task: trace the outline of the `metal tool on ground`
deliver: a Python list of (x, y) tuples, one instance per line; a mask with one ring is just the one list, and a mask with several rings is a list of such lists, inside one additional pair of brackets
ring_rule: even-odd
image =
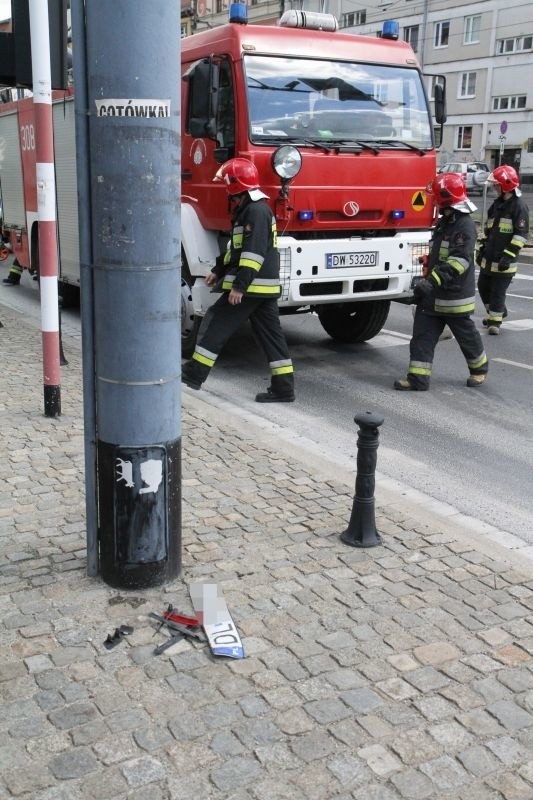
[(152, 619), (156, 620), (161, 623), (161, 624), (157, 630), (159, 630), (166, 625), (170, 630), (179, 632), (181, 635), (201, 641), (207, 641), (201, 629), (200, 625), (197, 622), (194, 626), (175, 622), (167, 617), (151, 612), (148, 616)]
[(134, 628), (130, 626), (126, 625), (122, 625), (116, 628), (113, 634), (109, 634), (103, 644), (105, 648), (109, 650), (112, 649), (116, 646), (122, 641), (124, 637), (133, 634)]

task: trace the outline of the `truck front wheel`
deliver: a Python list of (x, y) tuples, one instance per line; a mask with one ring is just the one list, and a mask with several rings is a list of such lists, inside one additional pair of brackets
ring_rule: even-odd
[(183, 250), (182, 251), (181, 289), (180, 302), (181, 326), (181, 336), (182, 358), (190, 358), (194, 351), (201, 321), (201, 317), (195, 315), (191, 288), (194, 281), (190, 273), (188, 265)]
[(335, 340), (350, 344), (359, 343), (370, 340), (380, 332), (388, 316), (391, 301), (382, 300), (355, 303), (335, 304), (321, 306), (316, 309), (321, 323), (325, 331)]

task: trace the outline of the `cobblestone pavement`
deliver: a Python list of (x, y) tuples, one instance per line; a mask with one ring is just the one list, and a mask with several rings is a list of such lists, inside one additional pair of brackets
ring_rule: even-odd
[[(39, 331), (9, 309), (0, 308), (0, 431), (0, 679), (2, 710), (0, 720), (0, 797), (24, 800), (137, 799), (203, 800), (531, 800), (533, 793), (533, 562), (512, 556), (495, 543), (482, 547), (481, 537), (454, 530), (445, 518), (427, 517), (390, 492), (383, 502), (379, 485), (376, 490), (376, 520), (384, 545), (366, 551), (348, 547), (338, 537), (350, 518), (353, 490), (345, 479), (277, 446), (275, 439), (188, 394), (183, 399), (183, 567), (180, 579), (162, 588), (138, 592), (117, 591), (85, 575), (83, 440), (79, 345), (66, 341), (70, 365), (62, 371), (62, 417), (54, 421), (43, 417)], [(246, 652), (245, 660), (215, 660), (203, 643), (180, 642), (170, 653), (154, 657), (153, 649), (165, 636), (155, 633), (147, 615), (169, 604), (191, 612), (188, 584), (199, 579), (218, 582), (240, 631)], [(108, 652), (102, 642), (120, 623), (134, 626), (134, 633)]]

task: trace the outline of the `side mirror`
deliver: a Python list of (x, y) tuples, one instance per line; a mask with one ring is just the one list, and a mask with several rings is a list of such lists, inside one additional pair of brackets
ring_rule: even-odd
[(216, 117), (218, 102), (219, 76), (219, 68), (210, 57), (194, 63), (184, 74), (182, 79), (189, 84), (187, 115), (187, 130), (195, 138), (205, 138), (216, 139)]
[(434, 88), (435, 101), (435, 120), (439, 125), (443, 125), (446, 121), (447, 117), (446, 102), (446, 97), (445, 86), (437, 83)]

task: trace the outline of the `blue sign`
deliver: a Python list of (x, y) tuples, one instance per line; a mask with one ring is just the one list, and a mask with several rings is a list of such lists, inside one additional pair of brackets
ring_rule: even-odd
[(502, 122), (500, 125), (500, 132), (503, 136), (506, 132), (508, 127), (508, 125), (506, 121), (502, 121)]

